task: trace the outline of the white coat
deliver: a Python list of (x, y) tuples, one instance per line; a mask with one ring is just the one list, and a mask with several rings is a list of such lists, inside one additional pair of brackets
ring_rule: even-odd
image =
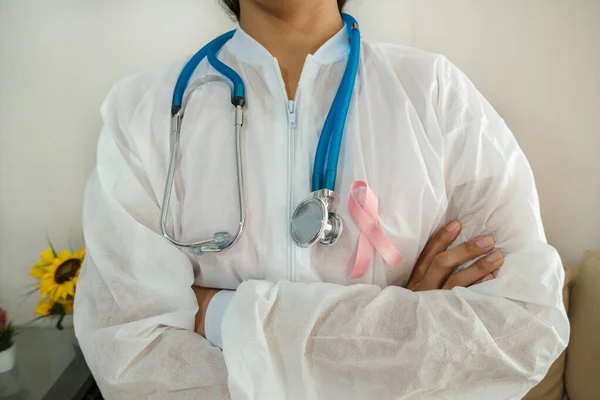
[[(343, 139), (337, 183), (338, 211), (346, 226), (336, 246), (302, 249), (294, 245), (289, 233), (290, 217), (296, 205), (309, 195), (312, 165), (320, 132), (345, 68), (349, 45), (344, 29), (306, 60), (295, 99), (289, 102), (276, 58), (240, 29), (218, 57), (241, 75), (247, 89), (247, 112), (243, 130), (248, 211), (247, 233), (230, 252), (198, 256), (174, 247), (160, 235), (159, 217), (169, 157), (170, 102), (173, 88), (185, 59), (164, 70), (138, 74), (119, 81), (102, 106), (104, 125), (98, 147), (97, 166), (90, 179), (85, 196), (84, 229), (88, 252), (78, 283), (75, 310), (76, 333), (95, 378), (107, 399), (466, 399), (519, 399), (540, 380), (567, 344), (570, 329), (562, 303), (563, 270), (558, 254), (545, 240), (532, 170), (508, 127), (468, 79), (444, 57), (401, 46), (363, 42), (359, 72)], [(171, 206), (175, 236), (185, 241), (203, 239), (218, 231), (235, 231), (238, 222), (233, 123), (234, 112), (226, 85), (209, 84), (192, 95), (183, 124), (180, 159)], [(467, 288), (414, 293), (404, 288), (427, 239), (443, 225), (457, 218), (464, 226), (456, 244), (491, 234), (507, 258), (494, 280)], [(366, 181), (379, 198), (379, 225), (405, 258), (394, 270), (377, 253), (365, 275), (356, 281), (350, 278), (359, 233), (346, 207), (350, 186), (358, 180)], [(236, 290), (222, 320), (223, 352), (194, 332), (194, 317), (198, 308), (191, 285)], [(204, 60), (194, 77), (215, 72)]]

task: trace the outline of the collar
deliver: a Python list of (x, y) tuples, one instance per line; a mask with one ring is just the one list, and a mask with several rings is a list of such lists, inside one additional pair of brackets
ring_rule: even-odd
[[(227, 45), (230, 51), (234, 56), (238, 57), (251, 64), (261, 64), (272, 63), (274, 58), (265, 47), (264, 47), (252, 37), (243, 30), (238, 24), (236, 27), (236, 32)], [(318, 49), (311, 58), (318, 63), (325, 64), (333, 64), (345, 58), (349, 52), (349, 40), (345, 26)]]

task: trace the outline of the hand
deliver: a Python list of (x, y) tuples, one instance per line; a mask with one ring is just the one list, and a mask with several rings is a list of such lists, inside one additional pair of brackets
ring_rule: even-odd
[(448, 246), (456, 239), (462, 228), (458, 221), (454, 221), (431, 238), (420, 255), (407, 286), (410, 291), (421, 291), (442, 289), (449, 290), (455, 287), (467, 287), (474, 284), (481, 283), (494, 278), (493, 273), (501, 267), (504, 261), (504, 256), (498, 251), (493, 251), (486, 257), (482, 257), (472, 265), (452, 275), (453, 269), (467, 262), (475, 259), (493, 250), (495, 243), (491, 237), (482, 237), (463, 244), (451, 250), (447, 250)]
[(201, 335), (201, 336), (206, 337), (205, 330), (205, 319), (206, 311), (211, 300), (220, 290), (206, 288), (195, 286), (191, 287), (194, 291), (198, 302), (199, 309), (196, 315), (195, 322), (195, 331)]

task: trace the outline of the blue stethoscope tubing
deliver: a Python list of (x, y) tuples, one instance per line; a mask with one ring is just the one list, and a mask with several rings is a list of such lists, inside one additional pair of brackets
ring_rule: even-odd
[[(350, 52), (346, 69), (323, 128), (316, 152), (312, 178), (312, 191), (327, 189), (334, 191), (336, 181), (340, 150), (347, 117), (353, 93), (360, 60), (360, 33), (357, 20), (348, 14), (341, 14), (350, 39)], [(217, 55), (222, 46), (234, 36), (235, 29), (216, 38), (195, 54), (184, 67), (176, 83), (172, 103), (172, 115), (176, 114), (181, 108), (184, 94), (191, 77), (198, 66), (204, 58), (208, 58), (209, 63), (220, 73), (229, 79), (233, 85), (232, 96), (232, 102), (234, 106), (245, 104), (245, 88), (242, 78), (232, 69), (218, 60)]]
[[(243, 108), (246, 104), (245, 84), (239, 74), (218, 59), (220, 49), (236, 34), (234, 29), (214, 39), (197, 52), (185, 65), (178, 78), (173, 93), (171, 110), (172, 124), (171, 157), (162, 208), (161, 221), (161, 230), (164, 237), (177, 246), (189, 248), (196, 254), (200, 255), (206, 252), (217, 252), (229, 249), (239, 240), (245, 230), (245, 201), (241, 149), (241, 128), (243, 124)], [(240, 213), (240, 226), (236, 235), (232, 236), (226, 232), (217, 232), (212, 239), (194, 243), (185, 243), (177, 241), (168, 234), (166, 228), (168, 216), (168, 209), (178, 151), (180, 133), (186, 99), (191, 91), (197, 87), (190, 83), (190, 79), (199, 65), (206, 57), (210, 65), (232, 84), (231, 102), (236, 109), (236, 147), (238, 174)], [(327, 210), (331, 205), (327, 199), (332, 199), (335, 188), (340, 153), (343, 136), (360, 62), (360, 34), (358, 22), (349, 14), (342, 14), (342, 19), (345, 24), (350, 44), (348, 61), (339, 87), (323, 127), (316, 151), (312, 179), (312, 192), (321, 198), (323, 212), (322, 227), (315, 238), (322, 237), (322, 244), (333, 244), (341, 234), (341, 220), (333, 213), (328, 214)], [(330, 232), (326, 240), (324, 232), (326, 227), (331, 228), (331, 218), (339, 220), (337, 228)], [(207, 79), (203, 82), (215, 81), (213, 79)]]
[(233, 70), (218, 60), (217, 55), (219, 51), (235, 34), (235, 29), (218, 37), (210, 42), (193, 56), (184, 67), (179, 76), (175, 86), (172, 102), (172, 116), (176, 115), (180, 110), (183, 102), (184, 95), (192, 75), (203, 60), (208, 57), (209, 63), (220, 73), (230, 80), (233, 86), (232, 95), (232, 103), (236, 106), (238, 105), (245, 106), (245, 86), (241, 77)]
[(332, 105), (325, 122), (319, 141), (315, 157), (312, 180), (312, 192), (324, 189), (334, 191), (337, 174), (340, 150), (347, 117), (350, 106), (360, 60), (360, 32), (358, 28), (358, 22), (348, 14), (342, 14), (350, 40), (350, 52), (346, 69)]

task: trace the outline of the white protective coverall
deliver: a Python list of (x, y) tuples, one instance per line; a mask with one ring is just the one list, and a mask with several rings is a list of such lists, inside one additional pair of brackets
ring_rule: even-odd
[[(295, 246), (288, 231), (294, 206), (309, 195), (313, 161), (320, 132), (345, 68), (349, 47), (345, 29), (333, 37), (315, 54), (307, 57), (294, 101), (288, 100), (276, 58), (240, 29), (218, 57), (242, 76), (247, 92), (244, 144), (248, 210), (247, 233), (233, 249), (222, 254), (197, 256), (173, 246), (160, 235), (159, 218), (169, 158), (169, 129), (172, 91), (185, 59), (161, 71), (137, 74), (117, 82), (101, 108), (104, 125), (99, 141), (96, 166), (85, 195), (84, 229), (88, 253), (78, 284), (75, 308), (75, 329), (92, 372), (107, 399), (474, 399), (519, 399), (540, 380), (568, 343), (569, 325), (562, 303), (563, 268), (557, 252), (546, 243), (532, 171), (508, 127), (468, 79), (444, 57), (401, 46), (363, 42), (359, 71), (343, 140), (337, 181), (338, 211), (345, 223), (343, 236), (335, 246), (304, 249)], [(180, 157), (171, 206), (171, 228), (179, 240), (192, 241), (206, 238), (218, 231), (236, 232), (238, 221), (233, 122), (234, 112), (226, 85), (212, 83), (194, 92), (183, 123)], [(472, 287), (414, 293), (404, 288), (422, 248), (435, 231), (455, 218), (464, 225), (456, 245), (483, 235), (492, 235), (507, 258), (495, 279)], [(363, 278), (350, 280), (359, 231), (349, 214), (347, 201), (352, 183), (365, 180), (379, 199), (379, 220), (382, 229), (405, 258), (392, 270), (377, 253)], [(193, 331), (198, 304), (191, 286), (236, 290), (222, 318), (222, 351)], [(193, 77), (216, 72), (204, 60)]]

